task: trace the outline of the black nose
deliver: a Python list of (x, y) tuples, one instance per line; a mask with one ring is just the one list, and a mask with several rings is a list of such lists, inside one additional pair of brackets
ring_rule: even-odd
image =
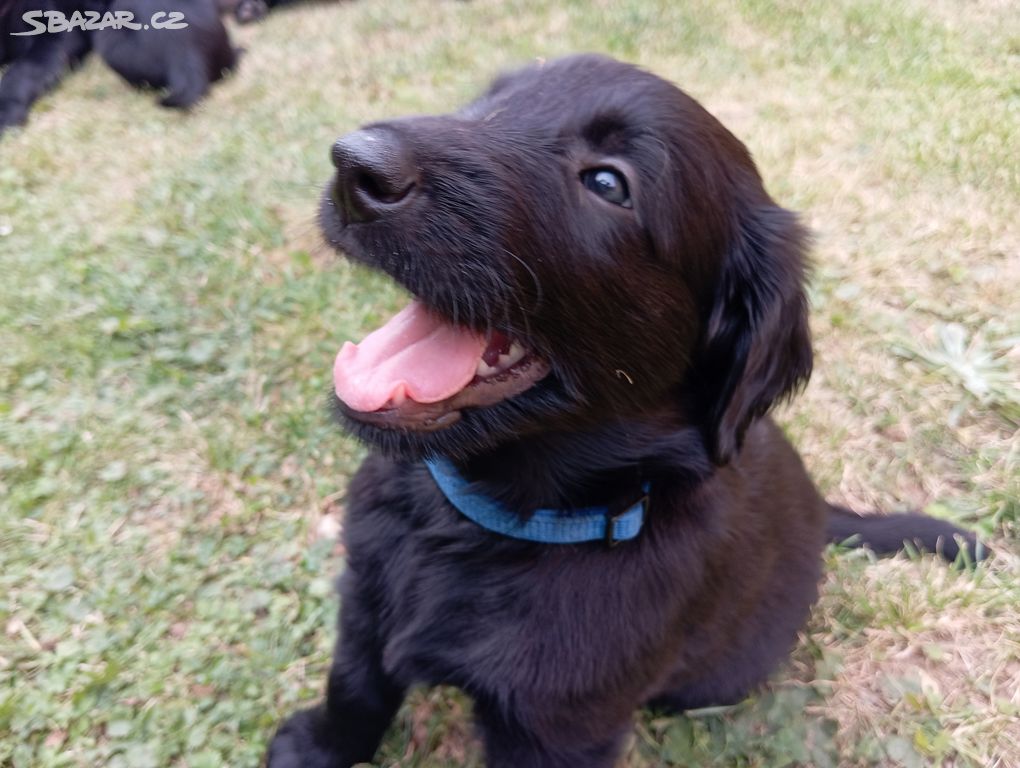
[(332, 149), (332, 161), (338, 171), (332, 197), (348, 223), (371, 221), (409, 201), (416, 182), (416, 172), (411, 151), (404, 141), (394, 132), (383, 128), (356, 131), (337, 140)]

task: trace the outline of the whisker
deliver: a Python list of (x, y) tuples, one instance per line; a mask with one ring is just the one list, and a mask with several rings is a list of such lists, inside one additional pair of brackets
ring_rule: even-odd
[(541, 305), (543, 300), (543, 292), (540, 280), (534, 270), (522, 259), (510, 250), (504, 249), (504, 252), (519, 263), (527, 271), (531, 278), (535, 288), (536, 298), (532, 311), (537, 311)]

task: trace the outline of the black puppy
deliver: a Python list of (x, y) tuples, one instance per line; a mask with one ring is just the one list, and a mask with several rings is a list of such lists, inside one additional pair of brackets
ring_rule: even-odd
[[(0, 67), (8, 67), (0, 77), (0, 135), (6, 128), (24, 124), (32, 104), (43, 94), (55, 86), (67, 71), (79, 64), (91, 49), (88, 33), (79, 28), (65, 32), (43, 32), (49, 23), (45, 13), (58, 12), (69, 20), (75, 11), (96, 10), (101, 3), (76, 0), (0, 0)], [(31, 20), (26, 21), (25, 14), (31, 14)]]
[(880, 552), (895, 551), (908, 538), (951, 559), (974, 540), (951, 525), (919, 515), (865, 518), (829, 506), (818, 494), (795, 451), (766, 412), (806, 381), (813, 365), (804, 288), (806, 236), (796, 217), (771, 200), (745, 147), (690, 97), (652, 74), (602, 57), (581, 56), (535, 66), (499, 79), (481, 98), (455, 114), (376, 123), (337, 142), (332, 153), (337, 172), (320, 210), (325, 236), (353, 259), (388, 273), (416, 297), (410, 306), (359, 345), (342, 349), (333, 370), (340, 411), (349, 429), (376, 448), (351, 482), (344, 535), (349, 559), (341, 584), (340, 634), (324, 704), (295, 715), (280, 728), (269, 748), (270, 768), (339, 768), (370, 759), (410, 684), (454, 684), (472, 695), (489, 766), (589, 768), (613, 765), (635, 709), (649, 703), (679, 709), (736, 703), (763, 681), (789, 651), (816, 597), (823, 546), (854, 534)]
[(133, 15), (133, 23), (142, 25), (143, 29), (123, 28), (105, 28), (94, 33), (94, 46), (109, 66), (134, 86), (168, 90), (159, 102), (162, 106), (174, 108), (189, 108), (205, 96), (211, 83), (216, 82), (236, 65), (238, 53), (233, 47), (219, 14), (217, 0), (176, 0), (169, 5), (165, 0), (113, 0), (109, 4), (109, 12)]

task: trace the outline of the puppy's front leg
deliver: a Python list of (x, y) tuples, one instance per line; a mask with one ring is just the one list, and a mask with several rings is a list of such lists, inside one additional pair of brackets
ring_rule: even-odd
[(195, 49), (187, 49), (177, 58), (172, 61), (167, 76), (167, 85), (168, 93), (159, 101), (160, 105), (169, 108), (188, 109), (202, 99), (208, 91), (209, 81), (205, 63), (199, 51)]
[(50, 41), (36, 44), (24, 57), (13, 62), (0, 80), (0, 134), (5, 128), (22, 124), (26, 121), (28, 112), (33, 103), (44, 93), (53, 87), (61, 78), (68, 66), (67, 53), (61, 44)]
[(340, 635), (329, 675), (326, 701), (316, 707), (296, 713), (279, 728), (270, 745), (267, 758), (268, 768), (348, 768), (356, 763), (371, 761), (404, 696), (404, 688), (384, 672), (381, 662), (381, 642), (376, 630), (379, 621), (362, 596), (353, 590), (353, 574), (348, 573), (345, 582), (340, 624)]

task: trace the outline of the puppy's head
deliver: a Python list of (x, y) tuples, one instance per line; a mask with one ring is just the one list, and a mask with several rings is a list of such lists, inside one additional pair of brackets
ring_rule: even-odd
[(499, 78), (480, 98), (454, 114), (375, 123), (340, 139), (332, 149), (336, 174), (322, 199), (321, 222), (328, 240), (354, 260), (386, 272), (414, 296), (410, 306), (359, 345), (344, 345), (334, 369), (338, 408), (356, 435), (390, 453), (414, 456), (435, 453), (463, 457), (542, 430), (586, 429), (599, 423), (665, 413), (701, 428), (713, 459), (722, 464), (735, 455), (748, 424), (808, 377), (812, 364), (804, 294), (804, 234), (795, 217), (770, 200), (746, 148), (696, 102), (669, 83), (634, 67), (598, 56), (578, 56), (530, 67)]

